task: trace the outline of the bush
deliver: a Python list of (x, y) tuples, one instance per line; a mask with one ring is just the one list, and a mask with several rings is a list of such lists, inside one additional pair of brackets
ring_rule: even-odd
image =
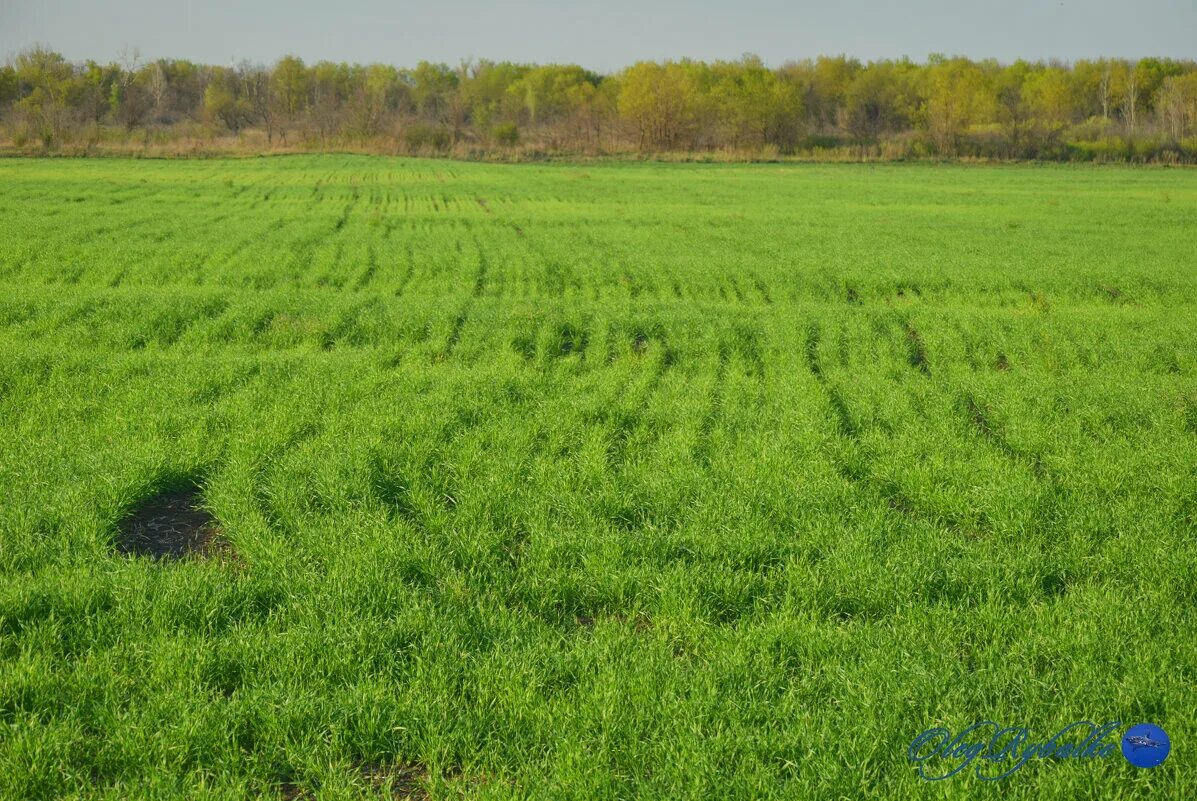
[(914, 137), (904, 136), (899, 136), (891, 139), (883, 140), (881, 144), (880, 154), (881, 160), (896, 161), (902, 161), (911, 158), (915, 142)]
[(443, 151), (449, 148), (450, 142), (450, 134), (442, 127), (419, 123), (405, 127), (402, 134), (404, 143), (412, 150), (428, 150)]
[(1113, 161), (1126, 161), (1130, 156), (1130, 150), (1125, 140), (1119, 137), (1101, 139), (1072, 141), (1068, 143), (1071, 158), (1082, 161), (1096, 161), (1100, 162)]
[(1147, 161), (1152, 160), (1160, 155), (1163, 148), (1164, 143), (1159, 140), (1151, 138), (1135, 139), (1132, 144), (1133, 158), (1138, 161)]
[(504, 146), (513, 146), (518, 144), (520, 136), (518, 126), (509, 122), (496, 125), (492, 130), (492, 137), (497, 144)]
[(1091, 117), (1083, 122), (1070, 126), (1064, 133), (1065, 140), (1072, 142), (1107, 140), (1111, 138), (1111, 132), (1114, 127), (1114, 121), (1100, 117)]
[(840, 137), (827, 135), (810, 135), (803, 138), (798, 144), (798, 149), (811, 151), (820, 150), (828, 150), (836, 148), (843, 143)]

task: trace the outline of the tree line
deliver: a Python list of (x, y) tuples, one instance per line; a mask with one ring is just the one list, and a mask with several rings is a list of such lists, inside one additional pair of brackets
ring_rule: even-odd
[(733, 62), (672, 61), (638, 63), (608, 76), (573, 65), (537, 65), (482, 60), (451, 65), (425, 62), (407, 70), (383, 64), (309, 63), (290, 55), (271, 65), (211, 66), (171, 58), (144, 62), (133, 52), (112, 63), (72, 62), (51, 49), (33, 46), (0, 68), (0, 134), (17, 149), (213, 148), (257, 150), (359, 148), (371, 151), (486, 156), (551, 154), (700, 153), (753, 157), (798, 156), (837, 158), (975, 157), (1004, 159), (1197, 161), (1197, 62), (1159, 58), (1010, 63), (933, 55), (923, 64), (906, 59), (866, 62), (843, 56), (794, 61), (771, 68), (751, 54)]

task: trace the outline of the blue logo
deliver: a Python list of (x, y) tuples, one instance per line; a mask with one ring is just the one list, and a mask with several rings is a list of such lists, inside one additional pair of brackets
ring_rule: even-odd
[(1087, 761), (1106, 758), (1117, 751), (1115, 730), (1123, 724), (1116, 721), (1100, 726), (1088, 721), (1078, 721), (1065, 726), (1047, 739), (1035, 738), (1027, 727), (1003, 727), (992, 721), (983, 721), (955, 734), (945, 727), (928, 729), (915, 738), (908, 749), (908, 759), (917, 765), (919, 774), (924, 780), (935, 781), (947, 779), (971, 768), (977, 778), (987, 781), (1004, 779), (1022, 768), (1031, 760), (1072, 761)]
[(1153, 724), (1144, 723), (1130, 727), (1122, 739), (1121, 749), (1124, 756), (1132, 765), (1142, 768), (1158, 767), (1167, 757), (1171, 747), (1170, 739), (1163, 729)]

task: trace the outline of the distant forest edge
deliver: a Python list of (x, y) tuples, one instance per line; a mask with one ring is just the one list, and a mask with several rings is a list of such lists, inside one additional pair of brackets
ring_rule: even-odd
[(179, 60), (142, 61), (134, 52), (111, 64), (71, 62), (47, 47), (32, 47), (0, 69), (0, 147), (10, 152), (172, 155), (338, 150), (519, 160), (556, 155), (672, 155), (736, 159), (793, 157), (832, 160), (954, 158), (1197, 163), (1197, 61), (1155, 58), (1011, 63), (932, 55), (925, 64), (907, 60), (866, 62), (841, 56), (789, 62), (772, 68), (753, 55), (734, 62), (641, 62), (608, 76), (576, 66), (470, 61), (455, 66), (422, 62), (412, 69), (284, 58), (272, 65), (211, 66)]

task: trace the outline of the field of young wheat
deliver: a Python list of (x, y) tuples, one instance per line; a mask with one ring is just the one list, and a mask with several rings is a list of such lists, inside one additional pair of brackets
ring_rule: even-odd
[[(1197, 792), (1197, 179), (1193, 170), (1041, 167), (571, 164), (500, 166), (345, 155), (213, 161), (0, 160), (0, 798), (868, 798), (1180, 798)], [(921, 731), (987, 720), (1048, 736), (1074, 721), (1162, 724), (1173, 740), (1167, 763), (1146, 771), (1122, 759), (1041, 759), (992, 784), (967, 771), (927, 785), (907, 751)]]

